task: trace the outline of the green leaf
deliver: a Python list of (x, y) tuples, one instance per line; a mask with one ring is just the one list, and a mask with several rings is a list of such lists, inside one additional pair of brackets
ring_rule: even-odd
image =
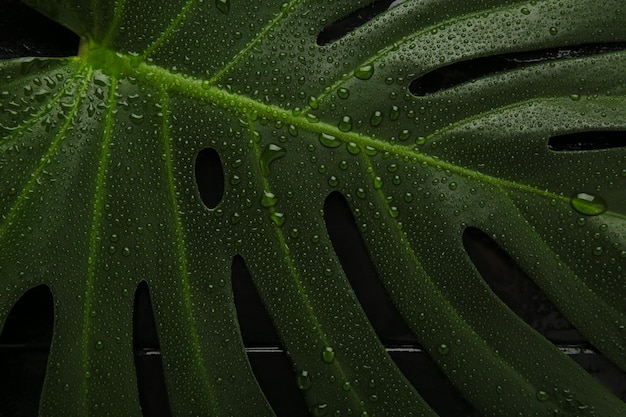
[[(45, 283), (55, 298), (55, 326), (40, 415), (141, 415), (132, 352), (133, 293), (142, 280), (149, 284), (156, 315), (172, 415), (231, 416), (274, 415), (251, 371), (238, 326), (230, 280), (232, 257), (242, 255), (297, 374), (307, 370), (311, 385), (304, 393), (313, 415), (408, 416), (436, 415), (389, 358), (354, 294), (333, 249), (322, 215), (325, 199), (335, 191), (346, 197), (387, 293), (418, 340), (467, 399), (485, 416), (616, 416), (626, 414), (626, 406), (553, 345), (514, 314), (489, 288), (464, 250), (461, 234), (469, 227), (480, 228), (504, 248), (586, 338), (610, 360), (626, 371), (626, 148), (553, 152), (547, 145), (550, 137), (577, 132), (626, 130), (626, 51), (613, 47), (601, 53), (537, 61), (491, 73), (431, 94), (412, 95), (408, 84), (435, 69), (481, 57), (559, 48), (626, 42), (626, 19), (623, 0), (550, 0), (523, 2), (500, 0), (407, 0), (327, 45), (318, 46), (316, 38), (327, 25), (368, 4), (365, 0), (322, 1), (194, 0), (28, 0), (32, 6), (75, 31), (83, 39), (79, 56), (61, 59), (14, 59), (0, 62), (1, 191), (0, 196), (0, 323), (24, 291)], [(224, 196), (214, 209), (204, 206), (194, 175), (195, 156), (206, 147), (218, 152), (226, 179)]]

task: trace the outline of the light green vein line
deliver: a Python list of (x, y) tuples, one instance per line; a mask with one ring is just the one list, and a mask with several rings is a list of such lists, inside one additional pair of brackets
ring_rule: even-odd
[[(295, 284), (300, 298), (309, 318), (312, 322), (319, 338), (326, 347), (333, 347), (325, 334), (322, 330), (322, 326), (318, 320), (306, 291), (301, 282), (301, 278), (294, 263), (290, 253), (287, 249), (287, 244), (282, 228), (272, 223), (274, 231), (280, 247), (283, 252), (285, 262), (290, 276)], [(266, 177), (261, 173), (260, 168), (261, 152), (255, 141), (253, 128), (254, 122), (248, 114), (247, 117), (250, 139), (255, 157), (252, 164), (256, 167), (256, 173), (255, 178), (259, 179), (263, 190), (271, 193), (271, 187)], [(336, 358), (333, 363), (343, 381), (349, 381), (341, 365), (341, 358)], [(355, 390), (351, 390), (354, 399), (364, 412), (365, 410), (362, 399)], [(271, 210), (273, 214), (275, 210), (272, 206)]]
[[(402, 38), (397, 42), (393, 42), (391, 45), (381, 49), (375, 54), (356, 66), (359, 68), (368, 65), (374, 65), (380, 59), (384, 57), (389, 53), (397, 50), (400, 45), (406, 44), (427, 33), (442, 26), (448, 26), (455, 23), (481, 16), (486, 12), (494, 9), (494, 8), (461, 15), (454, 18), (442, 21), (430, 26), (424, 27), (423, 29)], [(338, 80), (329, 88), (324, 90), (324, 92), (317, 97), (317, 101), (320, 102), (329, 95), (345, 84), (346, 81), (354, 77), (354, 71), (350, 71), (349, 76)], [(527, 4), (527, 1), (512, 4), (506, 8), (497, 8), (498, 11), (509, 10), (515, 9), (521, 5)]]
[(189, 325), (190, 329), (188, 333), (194, 348), (193, 355), (203, 377), (202, 382), (211, 402), (212, 410), (212, 416), (217, 416), (221, 414), (217, 398), (201, 351), (200, 338), (197, 331), (198, 327), (193, 310), (192, 292), (188, 277), (189, 273), (188, 256), (186, 246), (182, 220), (180, 216), (180, 211), (174, 178), (174, 172), (171, 147), (171, 138), (169, 122), (170, 112), (169, 95), (162, 89), (161, 103), (163, 116), (162, 127), (163, 147), (166, 179), (171, 213), (175, 229), (175, 242), (180, 264), (179, 269), (186, 316), (186, 321)]
[(188, 0), (185, 5), (176, 17), (162, 34), (149, 46), (146, 49), (140, 56), (144, 59), (151, 54), (165, 42), (166, 42), (173, 31), (176, 30), (186, 17), (188, 12), (195, 2), (195, 0)]
[[(117, 88), (117, 79), (111, 76), (111, 84), (109, 88), (107, 113), (104, 122), (104, 129), (100, 151), (98, 170), (94, 186), (94, 199), (92, 213), (92, 222), (89, 243), (89, 252), (87, 262), (87, 272), (86, 276), (82, 330), (82, 364), (84, 372), (90, 372), (89, 351), (92, 346), (90, 342), (91, 318), (90, 313), (92, 309), (94, 288), (94, 282), (96, 278), (96, 266), (98, 262), (97, 256), (99, 251), (101, 226), (106, 188), (106, 176), (108, 171), (110, 147), (113, 135), (114, 117), (116, 106), (115, 96)], [(87, 380), (83, 386), (83, 405), (87, 416), (91, 409), (88, 404), (89, 390)]]
[[(399, 227), (398, 221), (386, 215), (390, 222), (395, 223), (391, 230), (395, 230), (402, 246), (417, 270), (417, 276), (422, 277), (420, 288), (424, 288), (434, 296), (429, 298), (445, 308), (445, 313), (440, 308), (438, 313), (447, 315), (452, 322), (459, 323), (468, 332), (468, 336), (479, 342), (478, 345), (484, 346), (487, 341), (458, 313), (458, 311), (433, 281), (428, 273), (425, 269), (408, 241), (405, 233)], [(535, 387), (525, 379), (519, 378), (520, 372), (508, 361), (501, 354), (497, 359), (500, 364), (503, 371), (511, 376), (510, 380), (515, 380), (531, 392), (536, 392)], [(377, 174), (371, 162), (370, 158), (365, 153), (361, 152), (366, 172), (368, 172), (373, 182)], [(376, 190), (377, 201), (388, 213), (390, 209), (384, 192), (381, 188)], [(420, 333), (418, 327), (413, 329), (419, 334)], [(487, 343), (487, 347), (491, 350), (491, 346)], [(408, 323), (412, 323), (412, 320), (407, 320)]]
[[(433, 156), (421, 152), (418, 148), (400, 144), (387, 142), (355, 132), (341, 132), (337, 126), (323, 122), (313, 123), (308, 121), (305, 114), (295, 115), (279, 106), (263, 103), (249, 97), (238, 95), (214, 86), (207, 87), (205, 80), (171, 72), (166, 69), (144, 62), (137, 65), (131, 65), (131, 58), (127, 55), (121, 55), (111, 52), (113, 58), (121, 61), (120, 64), (130, 76), (134, 76), (156, 87), (215, 104), (216, 106), (236, 112), (242, 115), (253, 113), (271, 120), (276, 120), (293, 125), (302, 130), (318, 134), (327, 133), (346, 143), (353, 142), (362, 147), (370, 146), (380, 151), (389, 153), (401, 158), (405, 158), (449, 170), (464, 177), (473, 179), (502, 188), (506, 188), (540, 196), (546, 198), (569, 202), (570, 198), (554, 192), (514, 181), (499, 178), (457, 165)], [(602, 215), (615, 216), (615, 212), (607, 211)], [(434, 133), (429, 136), (431, 139), (440, 133)]]
[(209, 81), (210, 85), (215, 85), (221, 78), (225, 74), (231, 69), (262, 40), (269, 31), (287, 15), (289, 9), (301, 1), (302, 0), (292, 0), (285, 8), (286, 11), (280, 13), (272, 20), (242, 49), (231, 59), (229, 63), (222, 68), (219, 72), (212, 77)]
[[(102, 47), (107, 47), (109, 46), (113, 36), (116, 35), (119, 28), (120, 22), (122, 18), (126, 0), (116, 0), (116, 4), (115, 6), (113, 19), (110, 24), (109, 29), (102, 42)], [(94, 19), (96, 19), (95, 12), (94, 14)]]
[(51, 160), (54, 153), (64, 138), (65, 134), (72, 123), (80, 105), (82, 103), (83, 95), (88, 85), (88, 81), (91, 74), (91, 70), (84, 71), (76, 73), (75, 80), (83, 73), (87, 73), (82, 85), (77, 93), (77, 98), (63, 125), (55, 137), (51, 145), (32, 174), (30, 179), (17, 197), (15, 203), (8, 211), (3, 220), (3, 224), (0, 228), (0, 239), (4, 238), (6, 232), (11, 224), (13, 219), (25, 201), (37, 182), (45, 168)]

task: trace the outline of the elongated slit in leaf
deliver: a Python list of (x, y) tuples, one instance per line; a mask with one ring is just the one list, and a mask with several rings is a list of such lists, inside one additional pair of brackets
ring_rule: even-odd
[(317, 45), (323, 46), (334, 42), (342, 38), (352, 31), (365, 24), (388, 9), (394, 0), (376, 0), (365, 6), (354, 11), (348, 15), (341, 18), (324, 27), (317, 37)]
[(0, 416), (27, 415), (37, 416), (39, 403), (45, 377), (54, 324), (54, 303), (52, 294), (47, 286), (42, 285), (25, 292), (11, 310), (0, 333)]
[(198, 153), (195, 164), (195, 176), (197, 185), (202, 201), (208, 208), (213, 209), (219, 204), (223, 197), (224, 193), (224, 175), (222, 162), (216, 150), (212, 148), (205, 148)]
[(613, 381), (622, 379), (626, 384), (626, 374), (603, 355), (595, 350), (588, 341), (558, 310), (542, 291), (521, 269), (507, 253), (492, 239), (479, 229), (470, 226), (463, 234), (463, 243), (467, 253), (482, 277), (496, 295), (517, 315), (534, 329), (556, 345), (562, 351), (619, 397), (623, 394), (620, 385)]
[(143, 280), (139, 285), (135, 293), (133, 316), (133, 345), (140, 403), (144, 417), (170, 417), (171, 415), (168, 392), (165, 382), (160, 346), (148, 285)]
[(626, 131), (587, 131), (555, 136), (550, 138), (548, 142), (548, 148), (552, 151), (560, 152), (567, 151), (581, 151), (607, 149), (613, 148), (626, 147)]
[(6, 59), (20, 57), (45, 56), (50, 57), (65, 57), (74, 56), (78, 54), (79, 37), (68, 29), (48, 18), (17, 0), (6, 0), (0, 2), (0, 59)]
[(538, 63), (543, 62), (584, 57), (622, 50), (626, 49), (626, 43), (614, 43), (612, 44), (592, 44), (577, 46), (511, 53), (477, 58), (456, 62), (436, 69), (412, 81), (409, 86), (411, 93), (417, 96), (427, 96), (489, 75)]
[[(474, 409), (463, 399), (458, 391), (447, 379), (436, 364), (421, 346), (393, 304), (377, 273), (347, 201), (341, 193), (333, 192), (326, 198), (324, 206), (324, 217), (328, 233), (334, 249), (351, 286), (370, 323), (389, 354), (400, 370), (433, 409), (441, 416), (456, 416)], [(468, 413), (462, 415), (475, 415)]]
[(384, 345), (392, 345), (417, 344), (417, 340), (391, 301), (381, 281), (368, 253), (349, 206), (344, 196), (338, 192), (333, 192), (326, 199), (324, 206), (324, 217), (329, 236), (336, 254), (355, 294), (374, 329)]
[(233, 258), (231, 279), (236, 310), (241, 334), (251, 367), (259, 385), (270, 405), (278, 417), (299, 416), (309, 416), (309, 411), (301, 391), (297, 385), (297, 378), (272, 322), (255, 287), (249, 271), (243, 258), (238, 255)]

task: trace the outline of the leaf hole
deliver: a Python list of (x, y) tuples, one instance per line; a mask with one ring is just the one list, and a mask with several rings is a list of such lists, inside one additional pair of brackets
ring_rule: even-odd
[(42, 285), (33, 288), (24, 293), (10, 311), (0, 334), (0, 416), (37, 416), (43, 386), (54, 327), (54, 302), (52, 293), (47, 286)]
[(224, 175), (223, 166), (218, 152), (212, 148), (204, 148), (197, 154), (195, 165), (195, 173), (196, 183), (202, 200), (206, 207), (213, 210), (220, 202), (224, 195)]
[(392, 302), (374, 266), (347, 200), (340, 192), (333, 192), (326, 198), (324, 206), (324, 217), (328, 233), (334, 249), (350, 284), (370, 323), (395, 364), (425, 400), (440, 416), (455, 417), (460, 415), (475, 416), (473, 407), (463, 399), (458, 390), (452, 385), (429, 355), (424, 351)]
[(617, 396), (626, 397), (626, 373), (593, 348), (588, 341), (558, 310), (539, 287), (532, 281), (498, 243), (478, 228), (470, 227), (463, 232), (463, 244), (468, 255), (482, 277), (492, 290), (512, 311), (533, 328), (553, 343), (562, 351), (602, 383)]
[(416, 344), (417, 340), (393, 304), (377, 273), (347, 201), (340, 192), (332, 192), (326, 199), (324, 205), (324, 218), (329, 236), (336, 254), (355, 294), (374, 329), (384, 345)]
[(297, 387), (295, 374), (270, 317), (254, 284), (250, 273), (243, 258), (238, 255), (233, 258), (231, 273), (231, 279), (236, 310), (241, 334), (252, 370), (261, 389), (277, 417), (302, 416), (310, 415), (302, 391)]
[(614, 43), (612, 44), (592, 44), (561, 48), (556, 48), (531, 51), (517, 52), (477, 58), (456, 62), (436, 69), (412, 81), (409, 86), (411, 93), (417, 96), (427, 96), (493, 74), (543, 62), (584, 57), (617, 51), (626, 49), (626, 43)]
[(2, 0), (0, 4), (0, 59), (6, 59), (20, 57), (35, 57), (39, 56), (54, 57), (63, 57), (76, 56), (78, 52), (79, 40), (78, 36), (63, 26), (55, 22), (17, 0)]
[(142, 411), (144, 417), (171, 417), (169, 398), (166, 386), (159, 340), (149, 289), (147, 282), (143, 281), (136, 288), (133, 311), (133, 345), (140, 403)]
[(586, 132), (579, 132), (551, 137), (548, 142), (548, 148), (552, 151), (559, 152), (597, 150), (626, 147), (626, 131), (588, 131)]
[(333, 22), (322, 29), (317, 38), (317, 45), (322, 46), (327, 45), (336, 41), (342, 38), (351, 32), (365, 24), (387, 10), (394, 0), (377, 0)]

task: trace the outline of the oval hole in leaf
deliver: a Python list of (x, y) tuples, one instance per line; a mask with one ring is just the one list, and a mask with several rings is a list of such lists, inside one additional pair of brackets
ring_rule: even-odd
[(552, 151), (558, 152), (569, 151), (581, 151), (607, 149), (622, 147), (626, 147), (626, 131), (587, 131), (555, 136), (550, 138), (548, 142), (548, 148)]
[(324, 27), (317, 37), (317, 45), (322, 46), (335, 42), (354, 30), (363, 25), (388, 9), (395, 0), (378, 0), (354, 11), (348, 15), (341, 18)]
[(480, 274), (491, 289), (512, 311), (533, 328), (557, 346), (562, 351), (603, 384), (618, 397), (626, 398), (626, 374), (600, 353), (594, 350), (586, 339), (558, 310), (542, 291), (521, 269), (507, 253), (491, 238), (479, 229), (470, 227), (463, 232), (463, 243), (466, 251)]
[(146, 282), (142, 280), (135, 293), (133, 316), (133, 345), (140, 403), (144, 417), (171, 417), (169, 399), (165, 381), (159, 340), (148, 286)]
[(326, 198), (324, 206), (324, 217), (328, 233), (334, 249), (351, 286), (370, 323), (389, 354), (400, 370), (425, 400), (438, 415), (449, 417), (477, 415), (472, 406), (463, 399), (458, 391), (448, 380), (432, 359), (423, 349), (393, 304), (375, 268), (348, 203), (341, 193), (333, 192)]
[(202, 200), (206, 207), (213, 209), (219, 204), (223, 197), (224, 193), (224, 175), (223, 166), (218, 152), (212, 148), (204, 148), (197, 154), (195, 165), (195, 173), (196, 183)]
[(63, 26), (55, 22), (17, 0), (2, 0), (0, 4), (0, 59), (4, 59), (33, 56), (64, 57), (74, 56), (78, 54), (79, 37)]
[(249, 271), (243, 258), (238, 255), (233, 258), (231, 273), (231, 279), (235, 304), (239, 326), (250, 364), (256, 379), (270, 405), (278, 417), (301, 416), (309, 416), (309, 411), (301, 391), (296, 384), (297, 380), (290, 363), (269, 315), (254, 284)]
[(542, 62), (583, 57), (622, 50), (626, 49), (626, 44), (622, 43), (612, 44), (593, 44), (569, 47), (520, 52), (483, 57), (460, 61), (436, 69), (412, 81), (409, 86), (411, 93), (417, 96), (426, 96), (493, 74)]
[(45, 377), (54, 324), (54, 303), (52, 293), (47, 286), (42, 285), (31, 289), (24, 294), (13, 307), (6, 319), (0, 335), (0, 416), (34, 416), (38, 414), (39, 403)]

